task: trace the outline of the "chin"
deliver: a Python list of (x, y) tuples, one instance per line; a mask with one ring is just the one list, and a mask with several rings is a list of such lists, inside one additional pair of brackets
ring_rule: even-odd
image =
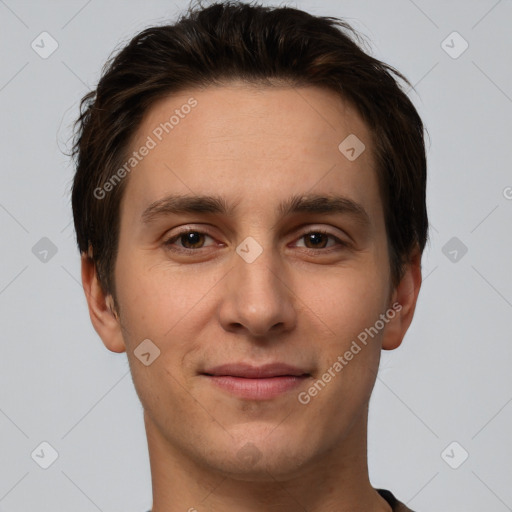
[[(272, 482), (289, 479), (299, 474), (301, 470), (314, 455), (311, 444), (305, 439), (293, 439), (289, 432), (281, 432), (279, 436), (269, 433), (268, 428), (260, 435), (247, 435), (236, 443), (231, 442), (229, 446), (219, 450), (214, 454), (210, 452), (210, 461), (206, 463), (218, 470), (222, 471), (230, 478), (242, 481), (251, 481)], [(308, 453), (303, 449), (308, 446)], [(221, 442), (215, 445), (220, 448)], [(249, 429), (254, 433), (255, 429)]]

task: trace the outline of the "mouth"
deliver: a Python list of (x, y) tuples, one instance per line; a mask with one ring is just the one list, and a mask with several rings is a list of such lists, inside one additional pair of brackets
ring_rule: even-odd
[(310, 373), (300, 368), (280, 363), (275, 363), (257, 367), (242, 363), (217, 366), (200, 374), (205, 377), (215, 386), (229, 393), (245, 399), (260, 400), (266, 400), (274, 398), (298, 387), (311, 377)]

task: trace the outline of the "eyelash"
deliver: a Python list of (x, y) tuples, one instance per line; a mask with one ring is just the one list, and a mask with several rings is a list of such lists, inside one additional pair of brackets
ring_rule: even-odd
[[(181, 232), (164, 241), (164, 246), (173, 252), (184, 253), (191, 253), (199, 251), (205, 247), (194, 249), (173, 247), (173, 243), (178, 240), (183, 236), (189, 234), (194, 233), (207, 236), (213, 238), (212, 236), (205, 232), (193, 229), (189, 229)], [(321, 234), (326, 236), (335, 240), (340, 247), (349, 247), (348, 243), (343, 241), (334, 235), (322, 229), (315, 229), (307, 232), (300, 236), (299, 240), (310, 234)], [(317, 251), (329, 252), (336, 248), (334, 247), (317, 249), (304, 247), (305, 248), (301, 248), (307, 252), (319, 252)]]

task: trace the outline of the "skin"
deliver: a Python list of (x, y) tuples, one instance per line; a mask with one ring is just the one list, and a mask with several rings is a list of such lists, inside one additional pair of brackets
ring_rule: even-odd
[[(153, 512), (198, 511), (362, 512), (392, 510), (369, 483), (366, 448), (368, 403), (377, 374), (381, 350), (398, 348), (412, 320), (421, 282), (421, 255), (415, 250), (398, 287), (392, 288), (382, 202), (379, 193), (370, 131), (352, 106), (333, 93), (319, 88), (264, 87), (232, 82), (225, 85), (187, 91), (159, 101), (146, 114), (131, 145), (135, 151), (155, 128), (193, 95), (199, 104), (136, 167), (129, 176), (121, 207), (119, 250), (115, 266), (116, 302), (102, 293), (91, 258), (82, 256), (82, 277), (92, 323), (107, 348), (114, 352), (126, 351), (135, 387), (143, 405), (153, 482)], [(242, 399), (215, 387), (199, 373), (210, 366), (241, 361), (259, 365), (278, 360), (305, 369), (312, 375), (297, 389), (263, 401)], [(209, 213), (170, 215), (144, 226), (140, 215), (149, 204), (171, 193), (223, 195), (229, 204), (238, 202), (237, 210), (230, 216)], [(371, 222), (365, 227), (349, 214), (297, 214), (284, 218), (275, 213), (276, 204), (294, 194), (344, 195), (363, 206)], [(306, 406), (298, 402), (297, 393), (308, 389), (348, 349), (359, 333), (371, 326), (397, 301), (403, 308)], [(337, 147), (350, 134), (356, 134), (367, 148), (355, 161), (349, 161)], [(143, 339), (150, 339), (160, 349), (160, 356), (147, 367), (133, 353)], [(235, 250), (250, 235), (264, 250), (254, 262), (248, 264)], [(187, 227), (206, 234), (187, 244), (188, 239), (178, 238), (172, 247), (190, 250), (188, 254), (172, 252), (164, 242)], [(309, 242), (305, 235), (321, 228), (349, 245), (339, 245), (336, 238), (325, 237), (319, 246)], [(242, 458), (248, 442), (255, 457)]]

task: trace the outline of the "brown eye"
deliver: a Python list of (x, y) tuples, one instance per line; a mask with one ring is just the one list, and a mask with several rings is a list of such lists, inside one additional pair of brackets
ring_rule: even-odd
[(199, 248), (198, 245), (202, 245), (202, 241), (204, 244), (204, 236), (202, 233), (194, 232), (188, 232), (179, 236), (180, 241), (183, 243), (185, 248), (194, 249)]
[[(205, 233), (198, 231), (188, 230), (190, 231), (183, 232), (176, 235), (164, 242), (165, 246), (178, 251), (191, 251), (203, 248), (205, 239), (205, 237), (212, 238)], [(174, 245), (176, 241), (180, 245), (174, 246)]]
[(338, 243), (333, 244), (335, 245), (342, 246), (348, 245), (337, 237), (325, 231), (319, 230), (314, 230), (302, 235), (300, 239), (304, 239), (305, 243), (305, 248), (312, 250), (317, 249), (328, 249), (331, 247), (326, 247), (328, 243), (329, 239), (331, 239)]
[(309, 242), (313, 246), (307, 248), (325, 248), (327, 242), (329, 237), (323, 233), (319, 233), (313, 232), (303, 236), (306, 242), (307, 247)]

